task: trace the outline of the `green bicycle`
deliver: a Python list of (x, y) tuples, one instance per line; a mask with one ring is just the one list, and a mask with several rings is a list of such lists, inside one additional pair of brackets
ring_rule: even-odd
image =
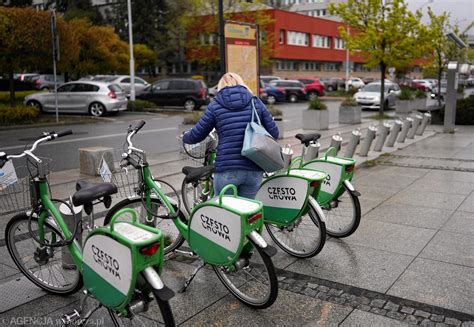
[[(147, 311), (154, 296), (161, 312), (162, 322), (167, 326), (174, 326), (174, 318), (168, 301), (173, 297), (174, 293), (164, 285), (159, 275), (162, 269), (164, 260), (163, 248), (164, 240), (161, 231), (137, 222), (137, 214), (131, 209), (125, 209), (118, 212), (112, 217), (110, 225), (98, 228), (94, 227), (93, 210), (93, 203), (99, 201), (107, 207), (111, 205), (111, 195), (117, 192), (116, 185), (109, 183), (92, 184), (86, 181), (78, 181), (76, 185), (77, 192), (72, 196), (69, 202), (51, 199), (48, 180), (48, 168), (45, 160), (38, 157), (33, 153), (39, 144), (72, 134), (72, 130), (59, 133), (49, 133), (35, 141), (31, 148), (18, 155), (8, 155), (4, 152), (0, 153), (0, 168), (12, 159), (26, 157), (30, 175), (25, 178), (25, 192), (31, 193), (31, 210), (15, 215), (8, 223), (5, 230), (5, 238), (8, 251), (19, 270), (34, 284), (52, 294), (67, 295), (77, 292), (84, 286), (84, 295), (79, 310), (64, 316), (62, 321), (69, 323), (79, 320), (79, 324), (85, 324), (93, 312), (102, 306), (106, 307), (115, 326), (119, 326), (119, 317), (132, 318), (141, 312)], [(90, 221), (81, 221), (72, 216), (74, 228), (72, 232), (54, 203), (59, 203), (72, 213), (76, 211), (69, 203), (77, 207), (84, 206), (84, 210), (90, 217)], [(81, 317), (86, 301), (90, 295), (100, 302), (96, 307), (88, 311)], [(9, 199), (14, 202), (16, 189), (13, 184), (1, 186), (5, 194), (13, 196)], [(82, 248), (80, 242), (82, 228), (89, 231)], [(117, 221), (123, 215), (132, 216), (131, 222)], [(66, 253), (70, 254), (73, 262), (66, 262)]]
[[(285, 170), (270, 176), (263, 181), (255, 199), (263, 203), (264, 217), (264, 223), (267, 231), (274, 242), (282, 249), (289, 254), (299, 258), (308, 258), (316, 255), (323, 249), (326, 239), (325, 218), (320, 206), (315, 199), (326, 176), (325, 172), (308, 169), (290, 167)], [(183, 145), (187, 154), (194, 158), (203, 157), (205, 166), (201, 167), (184, 167), (182, 171), (185, 175), (182, 185), (182, 196), (185, 207), (190, 213), (195, 206), (199, 205), (213, 195), (212, 184), (212, 175), (214, 171), (215, 144), (206, 139), (202, 144), (194, 145)], [(211, 135), (211, 139), (216, 138)]]
[(341, 238), (348, 237), (356, 231), (360, 223), (361, 217), (361, 210), (359, 198), (360, 194), (354, 187), (351, 182), (354, 173), (355, 163), (355, 159), (336, 156), (336, 148), (329, 148), (323, 156), (307, 161), (304, 160), (307, 148), (312, 145), (316, 144), (321, 135), (317, 133), (312, 134), (297, 134), (295, 137), (300, 140), (303, 146), (301, 155), (293, 159), (292, 165), (299, 161), (298, 167), (308, 169), (319, 171), (324, 171), (327, 175), (318, 193), (313, 195), (325, 213), (326, 219), (326, 231), (328, 235), (337, 238)]
[[(201, 259), (201, 263), (186, 281), (181, 291), (184, 292), (199, 270), (206, 264), (210, 264), (222, 283), (239, 300), (252, 308), (266, 308), (273, 304), (278, 294), (278, 284), (274, 267), (271, 258), (277, 251), (267, 244), (260, 234), (263, 227), (263, 210), (260, 202), (237, 197), (235, 187), (229, 186), (218, 197), (214, 197), (194, 208), (188, 219), (180, 209), (180, 201), (175, 201), (161, 190), (162, 181), (154, 180), (144, 151), (133, 146), (131, 139), (146, 124), (142, 120), (136, 128), (128, 130), (126, 151), (122, 156), (121, 168), (132, 166), (137, 170), (139, 183), (136, 189), (136, 196), (125, 199), (111, 208), (103, 222), (107, 225), (122, 208), (133, 207), (140, 213), (140, 219), (149, 226), (161, 226), (168, 221), (175, 225), (174, 231), (170, 229), (164, 232), (167, 242), (164, 252), (176, 251), (186, 239), (191, 252), (178, 251), (193, 256), (197, 255)], [(234, 190), (234, 195), (223, 195), (228, 190)], [(127, 219), (124, 215), (121, 219)]]

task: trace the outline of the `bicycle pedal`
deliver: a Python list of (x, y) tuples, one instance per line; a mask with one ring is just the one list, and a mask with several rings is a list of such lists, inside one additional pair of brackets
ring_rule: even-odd
[(61, 319), (61, 321), (64, 323), (62, 324), (68, 325), (75, 322), (81, 318), (80, 315), (80, 313), (76, 310), (73, 311), (73, 312), (66, 314), (65, 313)]

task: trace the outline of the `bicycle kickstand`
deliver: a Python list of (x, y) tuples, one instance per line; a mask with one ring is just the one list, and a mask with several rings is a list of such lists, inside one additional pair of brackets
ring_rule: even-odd
[(202, 260), (200, 260), (200, 265), (196, 267), (194, 271), (192, 273), (187, 279), (183, 286), (178, 292), (179, 293), (184, 293), (187, 289), (190, 284), (199, 271), (205, 266), (205, 262)]

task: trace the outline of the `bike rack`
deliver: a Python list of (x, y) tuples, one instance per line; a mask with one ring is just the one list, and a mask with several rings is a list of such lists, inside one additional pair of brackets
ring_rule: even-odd
[(336, 156), (339, 151), (340, 151), (342, 142), (343, 141), (342, 137), (340, 133), (337, 133), (331, 137), (331, 140), (330, 147), (332, 147), (336, 149)]
[(390, 126), (388, 123), (384, 123), (378, 126), (378, 136), (376, 139), (375, 145), (374, 147), (374, 151), (378, 151), (378, 152), (382, 151), (383, 147), (384, 144), (387, 137), (390, 132)]
[[(82, 205), (78, 207), (73, 206), (71, 201), (67, 201), (67, 204), (63, 203), (59, 206), (59, 210), (63, 218), (63, 219), (69, 230), (74, 231), (79, 221), (82, 221), (82, 213), (83, 207)], [(76, 265), (68, 248), (66, 247), (61, 247), (62, 257), (62, 267), (65, 269), (75, 269)], [(79, 233), (76, 240), (82, 247), (82, 238)]]
[(350, 139), (348, 145), (344, 154), (344, 157), (352, 158), (354, 155), (357, 145), (360, 143), (360, 139), (362, 134), (359, 129), (352, 131)]
[(419, 126), (416, 132), (416, 135), (423, 135), (424, 131), (427, 126), (431, 121), (431, 114), (429, 113), (424, 113), (423, 118), (420, 125)]
[(372, 125), (368, 127), (365, 139), (361, 145), (361, 150), (360, 148), (359, 155), (362, 156), (367, 156), (370, 149), (370, 147), (375, 137), (377, 129), (375, 125)]
[(317, 141), (314, 143), (310, 143), (308, 147), (307, 147), (303, 145), (305, 149), (304, 156), (304, 161), (307, 162), (312, 160), (318, 157), (321, 144)]
[(395, 120), (393, 124), (387, 142), (385, 146), (388, 147), (393, 147), (400, 132), (403, 124), (404, 123), (400, 120)]
[(409, 117), (407, 117), (403, 122), (402, 128), (397, 140), (398, 143), (404, 143), (407, 136), (408, 131), (413, 121), (413, 118)]
[(413, 118), (413, 122), (411, 128), (408, 132), (407, 137), (409, 139), (414, 139), (415, 135), (416, 132), (423, 118), (423, 116), (419, 114), (415, 114)]

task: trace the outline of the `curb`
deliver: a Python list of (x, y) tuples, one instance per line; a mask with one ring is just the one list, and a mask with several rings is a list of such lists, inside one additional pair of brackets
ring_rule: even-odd
[[(16, 125), (0, 126), (4, 131), (9, 130), (26, 129), (30, 128), (45, 127), (55, 126), (76, 125), (81, 125), (94, 123), (98, 123), (102, 121), (107, 122), (111, 122), (110, 118), (102, 117), (90, 117), (90, 120), (86, 121), (87, 120), (80, 120), (76, 122), (73, 121), (69, 122), (61, 122), (57, 123), (55, 122), (47, 123), (43, 123), (24, 125)], [(96, 120), (98, 121), (93, 121)]]

